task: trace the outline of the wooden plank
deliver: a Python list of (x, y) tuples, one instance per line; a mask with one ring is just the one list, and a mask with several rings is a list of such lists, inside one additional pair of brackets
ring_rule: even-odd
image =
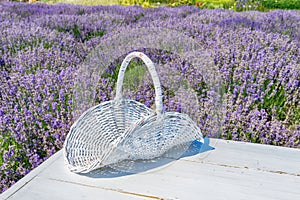
[(57, 159), (61, 158), (62, 154), (62, 151), (59, 151), (52, 156), (41, 164), (41, 165), (33, 170), (28, 174), (20, 180), (7, 190), (4, 193), (0, 194), (0, 199), (6, 199), (14, 194), (24, 187), (25, 185), (29, 183), (42, 172), (47, 168), (56, 162)]
[[(19, 181), (18, 185), (13, 186), (9, 191), (2, 194), (0, 198), (7, 199), (125, 199), (201, 199), (201, 198), (212, 199), (298, 199), (300, 196), (299, 186), (300, 188), (300, 165), (299, 161), (300, 157), (300, 150), (287, 148), (211, 139), (210, 141), (206, 140), (206, 145), (198, 149), (200, 153), (193, 155), (195, 152), (178, 160), (169, 160), (165, 164), (149, 170), (135, 174), (130, 174), (124, 173), (114, 174), (113, 170), (105, 175), (95, 173), (87, 175), (80, 175), (69, 172), (64, 166), (64, 161), (61, 152), (48, 160), (40, 166), (41, 170), (33, 171), (34, 175), (29, 179)], [(215, 148), (213, 151), (211, 145)]]
[[(67, 182), (53, 180), (37, 177), (29, 184), (28, 184), (22, 188), (22, 192), (18, 192), (8, 199), (36, 200), (50, 200), (57, 199), (61, 200), (80, 199), (132, 199), (131, 195), (113, 190), (106, 189), (88, 186), (86, 186), (83, 184), (71, 184)], [(137, 196), (136, 199), (142, 199), (142, 197)]]
[(206, 140), (206, 148), (210, 148), (207, 146), (213, 146), (215, 149), (212, 151), (208, 151), (198, 155), (199, 156), (195, 156), (184, 158), (184, 159), (211, 164), (226, 165), (234, 167), (240, 167), (251, 168), (264, 171), (292, 174), (300, 176), (300, 149), (287, 148), (283, 147), (249, 143), (221, 140), (217, 140), (213, 139), (209, 141)]

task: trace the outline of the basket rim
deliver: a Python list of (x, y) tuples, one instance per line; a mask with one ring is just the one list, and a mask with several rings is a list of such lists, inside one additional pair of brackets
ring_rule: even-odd
[(133, 58), (138, 58), (142, 60), (146, 66), (152, 78), (155, 90), (155, 102), (156, 108), (155, 112), (159, 115), (161, 115), (164, 111), (163, 112), (162, 90), (160, 80), (154, 64), (150, 58), (145, 54), (142, 52), (136, 51), (132, 51), (134, 52), (129, 53), (124, 59), (119, 70), (117, 82), (116, 92), (116, 96), (115, 98), (118, 102), (122, 97), (122, 87), (126, 69), (130, 62)]

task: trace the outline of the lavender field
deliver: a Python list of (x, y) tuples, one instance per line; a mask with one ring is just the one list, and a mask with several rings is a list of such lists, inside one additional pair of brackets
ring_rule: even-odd
[[(90, 53), (100, 44), (105, 44), (107, 48), (117, 46), (121, 47), (128, 44), (115, 44), (112, 39), (116, 33), (122, 33), (124, 37), (132, 37), (130, 30), (163, 29), (173, 30), (196, 42), (204, 49), (210, 53), (213, 68), (218, 70), (222, 83), (222, 105), (226, 107), (218, 117), (219, 134), (210, 132), (214, 116), (210, 114), (214, 98), (209, 98), (210, 89), (207, 85), (205, 75), (194, 66), (169, 50), (135, 47), (147, 54), (156, 62), (166, 67), (158, 70), (162, 77), (165, 110), (193, 113), (193, 118), (206, 136), (226, 139), (300, 148), (300, 11), (277, 10), (265, 13), (253, 11), (249, 12), (235, 12), (227, 10), (201, 10), (194, 7), (188, 7), (144, 9), (140, 7), (102, 6), (88, 7), (60, 4), (54, 5), (38, 4), (2, 3), (0, 9), (0, 163), (1, 193), (60, 149), (71, 125), (76, 119), (74, 97), (74, 88), (80, 75), (80, 69)], [(119, 57), (108, 66), (96, 83), (93, 83), (97, 90), (93, 104), (109, 100), (114, 97), (116, 76), (120, 62), (124, 57)], [(164, 75), (165, 69), (169, 69), (181, 79), (183, 77), (197, 95), (197, 105), (191, 104), (188, 98), (181, 102), (168, 85), (168, 80)], [(151, 81), (145, 81), (135, 90), (126, 90), (127, 96), (151, 107), (154, 101), (154, 90)], [(174, 35), (165, 35), (165, 41), (174, 40)]]

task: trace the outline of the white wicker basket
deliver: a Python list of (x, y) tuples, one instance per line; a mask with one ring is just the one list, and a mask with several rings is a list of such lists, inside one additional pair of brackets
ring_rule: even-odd
[[(126, 56), (120, 67), (117, 83), (116, 95), (115, 100), (104, 102), (87, 110), (72, 126), (67, 136), (64, 146), (64, 155), (67, 166), (71, 171), (85, 173), (104, 166), (117, 163), (123, 160), (128, 159), (134, 160), (141, 159), (150, 159), (161, 156), (172, 147), (187, 143), (198, 139), (203, 142), (203, 138), (200, 130), (192, 120), (187, 115), (175, 112), (163, 112), (161, 87), (159, 79), (153, 63), (146, 55), (140, 52), (133, 52)], [(150, 109), (144, 105), (136, 101), (122, 98), (122, 88), (125, 71), (130, 61), (133, 57), (138, 57), (142, 59), (146, 65), (150, 73), (154, 83), (156, 97), (155, 98), (156, 112)]]

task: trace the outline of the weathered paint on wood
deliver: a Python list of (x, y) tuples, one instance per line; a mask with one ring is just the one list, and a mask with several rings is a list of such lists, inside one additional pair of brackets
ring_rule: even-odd
[(206, 144), (199, 149), (200, 153), (191, 152), (178, 160), (164, 160), (165, 164), (157, 163), (153, 163), (152, 169), (134, 174), (112, 174), (113, 170), (105, 175), (96, 174), (80, 175), (69, 172), (65, 167), (61, 151), (53, 156), (1, 195), (1, 199), (87, 199), (198, 199), (281, 199), (300, 199), (300, 149), (294, 149), (214, 139), (206, 140)]

